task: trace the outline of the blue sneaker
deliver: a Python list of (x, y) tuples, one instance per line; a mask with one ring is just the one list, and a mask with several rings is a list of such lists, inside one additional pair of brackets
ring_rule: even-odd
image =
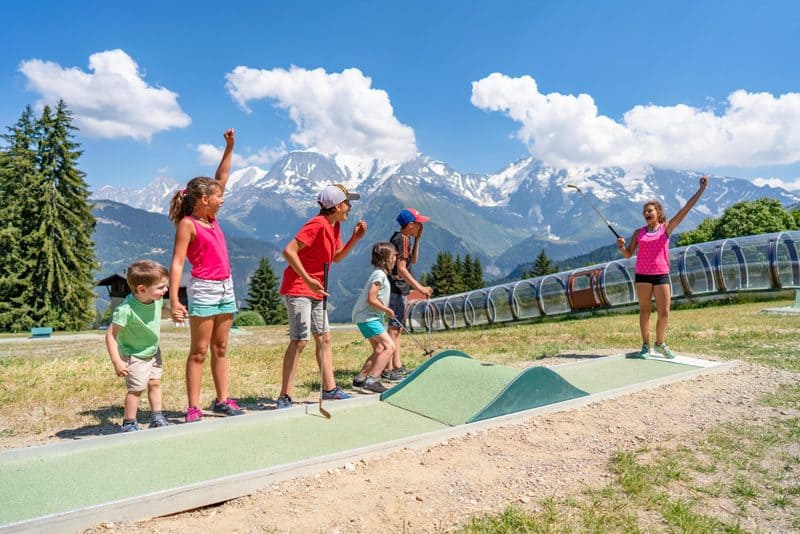
[(341, 388), (337, 386), (333, 390), (327, 391), (323, 391), (322, 396), (323, 400), (340, 400), (352, 398), (350, 397), (352, 396), (344, 392)]
[(138, 425), (136, 421), (131, 421), (133, 422), (127, 423), (122, 425), (121, 430), (121, 432), (133, 432), (140, 431), (141, 429)]
[(656, 351), (660, 353), (664, 358), (669, 359), (674, 359), (676, 356), (674, 352), (664, 343), (655, 343), (654, 347)]
[(636, 353), (626, 355), (627, 358), (642, 359), (649, 359), (650, 348), (648, 344), (643, 344), (640, 351)]
[(276, 409), (292, 408), (293, 403), (291, 397), (287, 395), (282, 395), (277, 399), (276, 404)]
[(162, 413), (158, 413), (151, 416), (150, 425), (149, 423), (149, 428), (155, 428), (169, 426), (171, 425)]

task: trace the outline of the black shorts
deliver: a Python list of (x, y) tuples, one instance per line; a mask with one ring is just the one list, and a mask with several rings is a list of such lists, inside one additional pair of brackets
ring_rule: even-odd
[(394, 311), (395, 317), (388, 321), (388, 328), (400, 329), (404, 321), (405, 317), (406, 296), (401, 294), (392, 292), (390, 295), (390, 301), (388, 307)]
[(635, 273), (635, 283), (643, 283), (655, 285), (666, 285), (670, 284), (670, 279), (669, 274), (643, 274)]

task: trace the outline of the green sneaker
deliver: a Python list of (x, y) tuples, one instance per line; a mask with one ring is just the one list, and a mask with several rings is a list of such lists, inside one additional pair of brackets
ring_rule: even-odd
[(648, 344), (643, 344), (640, 351), (636, 353), (629, 354), (627, 357), (629, 358), (642, 359), (648, 359), (650, 351), (650, 348)]
[(674, 352), (664, 343), (656, 343), (654, 346), (655, 350), (661, 354), (664, 358), (669, 359), (674, 359), (676, 356)]

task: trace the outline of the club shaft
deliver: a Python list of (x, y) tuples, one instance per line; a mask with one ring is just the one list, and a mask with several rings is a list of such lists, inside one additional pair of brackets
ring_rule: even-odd
[(581, 195), (582, 197), (587, 203), (597, 214), (606, 224), (609, 229), (617, 238), (621, 237), (617, 231), (616, 231), (608, 220), (594, 205), (579, 188), (573, 186), (573, 188), (577, 190)]

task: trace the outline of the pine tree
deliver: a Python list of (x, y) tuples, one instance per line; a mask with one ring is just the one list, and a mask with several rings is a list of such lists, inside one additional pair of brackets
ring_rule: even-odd
[(60, 100), (54, 113), (46, 105), (38, 122), (41, 133), (37, 145), (37, 172), (32, 187), (38, 204), (22, 215), (33, 224), (32, 231), (22, 238), (23, 255), (32, 259), (30, 270), (23, 274), (27, 287), (28, 295), (25, 300), (31, 308), (31, 318), (35, 323), (48, 325), (60, 329), (74, 330), (86, 327), (94, 316), (94, 273), (98, 267), (91, 235), (96, 223), (88, 201), (89, 191), (82, 172), (76, 166), (81, 153), (72, 138), (72, 132), (77, 129), (71, 125), (71, 115), (64, 102)]
[(450, 252), (441, 252), (437, 254), (436, 261), (431, 269), (429, 283), (433, 290), (433, 296), (436, 297), (460, 293), (465, 291), (465, 287), (457, 264)]
[(536, 259), (532, 271), (528, 272), (523, 275), (523, 278), (531, 278), (545, 275), (557, 272), (557, 267), (550, 259), (547, 255), (544, 249), (542, 249)]
[(462, 278), (465, 286), (465, 290), (469, 291), (482, 288), (485, 286), (483, 275), (482, 267), (478, 258), (472, 259), (468, 253), (464, 259), (462, 267)]
[(26, 215), (35, 210), (37, 203), (37, 190), (38, 177), (36, 167), (37, 156), (35, 149), (39, 136), (38, 125), (32, 109), (28, 106), (14, 126), (7, 128), (8, 132), (2, 136), (6, 146), (0, 153), (0, 202), (4, 207), (4, 216), (0, 225), (0, 240), (3, 244), (4, 252), (4, 259), (0, 264), (0, 331), (18, 331), (26, 329), (33, 325), (32, 310), (27, 302), (32, 290), (24, 274), (30, 270), (31, 261), (24, 252), (22, 241), (32, 230), (32, 222)]
[(250, 281), (248, 298), (246, 300), (248, 307), (258, 312), (268, 325), (283, 324), (287, 323), (286, 308), (282, 303), (280, 295), (278, 291), (278, 281), (270, 264), (267, 258), (262, 257), (259, 264)]

